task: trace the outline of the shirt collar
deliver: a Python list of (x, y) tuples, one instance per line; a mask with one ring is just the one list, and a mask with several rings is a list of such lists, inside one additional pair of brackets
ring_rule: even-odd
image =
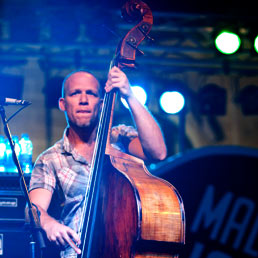
[(77, 152), (75, 148), (73, 147), (68, 138), (69, 126), (64, 130), (62, 146), (62, 153), (68, 153), (73, 156), (74, 159), (85, 164), (89, 164), (87, 160)]
[(63, 138), (63, 144), (62, 149), (63, 147), (63, 152), (67, 152), (71, 154), (72, 154), (73, 148), (69, 141), (68, 136), (69, 127), (66, 127), (65, 131), (64, 129)]

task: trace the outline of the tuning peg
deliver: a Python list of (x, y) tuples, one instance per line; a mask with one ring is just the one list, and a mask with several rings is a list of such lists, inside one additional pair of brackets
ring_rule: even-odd
[(134, 43), (136, 42), (134, 38), (130, 38), (125, 42), (132, 47), (132, 48), (136, 50), (137, 55), (144, 55), (144, 52), (135, 46)]
[(146, 35), (146, 39), (150, 42), (151, 42), (151, 43), (155, 41), (154, 38), (153, 38), (148, 35)]
[(138, 48), (136, 48), (136, 53), (138, 56), (143, 55), (144, 55), (144, 52)]
[(149, 24), (145, 23), (144, 22), (141, 26), (137, 27), (142, 33), (146, 38), (148, 41), (152, 42), (155, 40), (148, 35), (148, 34), (150, 26)]

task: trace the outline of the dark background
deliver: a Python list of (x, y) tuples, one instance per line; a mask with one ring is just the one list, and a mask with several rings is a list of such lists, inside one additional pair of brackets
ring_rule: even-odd
[[(145, 1), (153, 11), (177, 12), (194, 13), (200, 13), (223, 14), (242, 15), (246, 16), (255, 15), (257, 6), (254, 1), (249, 0), (247, 1), (236, 1), (228, 0), (224, 1), (220, 0), (214, 1), (208, 1), (200, 0), (196, 1), (188, 0), (179, 1), (161, 0), (158, 1), (154, 0), (147, 0)], [(81, 5), (86, 4), (93, 7), (100, 6), (104, 8), (112, 8), (116, 9), (121, 7), (125, 1), (123, 0), (98, 0), (94, 1), (84, 0), (24, 0), (1, 0), (0, 3), (5, 4), (33, 5)]]

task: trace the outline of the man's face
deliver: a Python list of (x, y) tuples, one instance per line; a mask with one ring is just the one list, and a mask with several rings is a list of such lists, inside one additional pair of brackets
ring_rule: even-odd
[(98, 122), (100, 107), (101, 109), (102, 100), (100, 97), (99, 84), (97, 80), (90, 74), (85, 72), (78, 72), (71, 75), (67, 80), (65, 84), (65, 94), (64, 98), (60, 98), (59, 102), (59, 106), (61, 110), (66, 112), (67, 119), (70, 126), (74, 125), (78, 127), (87, 127), (94, 126)]

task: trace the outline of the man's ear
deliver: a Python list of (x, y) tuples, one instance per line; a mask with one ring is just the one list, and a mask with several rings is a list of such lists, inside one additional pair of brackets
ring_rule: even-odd
[(66, 111), (65, 104), (65, 99), (61, 97), (60, 99), (59, 97), (59, 103), (58, 101), (59, 105), (59, 109), (62, 111)]

